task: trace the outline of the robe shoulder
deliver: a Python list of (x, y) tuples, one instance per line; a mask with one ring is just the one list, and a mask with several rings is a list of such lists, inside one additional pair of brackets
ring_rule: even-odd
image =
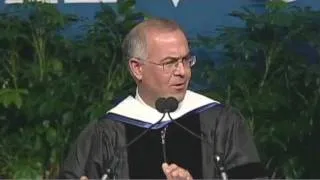
[(239, 178), (248, 179), (252, 178), (265, 177), (267, 176), (266, 171), (261, 162), (254, 140), (251, 130), (250, 130), (247, 122), (244, 117), (238, 109), (234, 107), (226, 105), (220, 105), (216, 106), (203, 114), (204, 118), (204, 123), (208, 124), (215, 123), (208, 127), (212, 127), (215, 129), (216, 145), (216, 153), (220, 154), (223, 158), (225, 167), (228, 173), (231, 178)]
[[(121, 136), (123, 128), (122, 124), (108, 120), (104, 119), (89, 124), (83, 129), (77, 138), (71, 145), (65, 160), (62, 165), (58, 178), (61, 179), (78, 179), (82, 176), (85, 176), (96, 179), (97, 178), (101, 178), (101, 176), (104, 172), (103, 167), (104, 160), (111, 158), (112, 151), (118, 142), (118, 139), (124, 139), (118, 137)], [(93, 163), (97, 166), (92, 166)]]

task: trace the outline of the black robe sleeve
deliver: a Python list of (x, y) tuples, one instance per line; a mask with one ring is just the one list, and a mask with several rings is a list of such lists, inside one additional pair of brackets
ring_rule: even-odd
[(229, 178), (245, 179), (260, 178), (266, 177), (265, 169), (260, 162), (259, 153), (258, 155), (257, 149), (254, 143), (253, 138), (247, 125), (243, 117), (240, 112), (235, 109), (230, 107), (226, 107), (225, 111), (224, 118), (225, 123), (221, 123), (228, 127), (223, 128), (226, 130), (222, 139), (220, 139), (220, 143), (224, 143), (224, 155), (225, 167), (227, 171)]
[(85, 174), (84, 170), (90, 150), (92, 141), (92, 137), (94, 132), (95, 125), (91, 124), (82, 131), (74, 143), (71, 145), (66, 158), (60, 170), (59, 179), (73, 179), (77, 178), (78, 179)]
[[(101, 133), (96, 123), (92, 123), (82, 131), (76, 140), (72, 145), (63, 164), (59, 175), (59, 179), (78, 179), (82, 176), (86, 176), (92, 178), (102, 178), (97, 176), (101, 175), (97, 171), (102, 168), (102, 162), (103, 158), (99, 159), (103, 154), (101, 151)], [(96, 161), (98, 158), (98, 162), (93, 163), (96, 167), (94, 169), (91, 164), (89, 167), (87, 166), (92, 163), (92, 161)]]
[(79, 136), (75, 142), (71, 147), (60, 171), (58, 179), (78, 179), (82, 176), (86, 176), (90, 179), (100, 179), (106, 174), (110, 175), (117, 172), (110, 172), (108, 171), (111, 167), (113, 171), (121, 171), (120, 176), (127, 179), (128, 169), (125, 159), (127, 158), (126, 153), (115, 147), (120, 147), (124, 146), (125, 142), (125, 135), (123, 126), (119, 123), (115, 123), (106, 119), (101, 119), (100, 121), (91, 124), (81, 132)]

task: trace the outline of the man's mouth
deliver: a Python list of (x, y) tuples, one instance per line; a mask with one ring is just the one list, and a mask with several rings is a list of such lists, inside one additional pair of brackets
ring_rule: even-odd
[(177, 89), (183, 89), (185, 87), (185, 83), (176, 83), (178, 84), (174, 84), (173, 87)]

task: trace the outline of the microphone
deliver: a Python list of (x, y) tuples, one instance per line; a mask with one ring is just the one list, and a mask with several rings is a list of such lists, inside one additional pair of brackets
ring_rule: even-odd
[[(175, 103), (172, 99), (168, 101), (168, 99), (161, 97), (156, 100), (155, 105), (156, 108), (159, 112), (163, 113), (162, 117), (155, 123), (153, 124), (137, 136), (124, 146), (119, 148), (116, 152), (113, 160), (111, 163), (110, 168), (108, 168), (106, 174), (103, 175), (101, 179), (104, 180), (111, 179), (109, 178), (115, 179), (116, 177), (116, 173), (115, 175), (114, 169), (119, 162), (119, 160), (117, 157), (118, 154), (126, 148), (127, 148), (140, 139), (144, 135), (148, 132), (155, 126), (161, 122), (165, 116), (166, 113), (174, 111), (178, 106), (178, 104), (176, 105), (171, 103)], [(165, 153), (164, 156), (165, 158)]]
[(167, 110), (166, 109), (165, 102), (166, 104), (166, 98), (161, 97), (157, 99), (155, 103), (155, 107), (158, 111), (162, 113), (166, 113)]
[(168, 97), (166, 101), (166, 104), (168, 111), (167, 111), (169, 115), (170, 112), (174, 112), (178, 107), (179, 102), (178, 101), (176, 98), (172, 97)]
[(172, 97), (167, 97), (169, 98), (161, 98), (157, 99), (156, 103), (155, 104), (156, 108), (159, 112), (164, 113), (174, 112), (178, 107), (178, 102), (176, 98)]
[[(216, 148), (214, 157), (215, 163), (217, 167), (220, 172), (220, 175), (223, 180), (228, 180), (228, 177), (224, 167), (224, 163), (221, 157), (217, 152), (216, 144), (217, 145), (216, 141), (214, 141), (214, 146), (209, 142), (186, 127), (176, 121), (171, 117), (170, 112), (171, 112), (175, 111), (178, 106), (178, 102), (179, 103), (177, 99), (173, 97), (170, 97), (166, 99), (165, 103), (164, 103), (167, 107), (162, 109), (169, 109), (174, 111), (169, 111), (167, 112), (169, 117), (171, 121), (186, 131), (193, 136), (197, 138), (206, 143), (214, 149), (214, 147)], [(215, 126), (215, 136), (214, 138), (215, 140), (217, 135), (216, 131), (218, 123), (219, 122), (216, 122)]]

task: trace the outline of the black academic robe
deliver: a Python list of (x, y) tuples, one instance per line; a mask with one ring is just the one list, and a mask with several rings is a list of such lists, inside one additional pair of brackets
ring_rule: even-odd
[[(160, 125), (156, 128), (151, 129), (139, 139), (130, 145), (127, 144), (140, 134), (147, 129), (140, 122), (110, 113), (105, 116), (99, 121), (88, 126), (80, 135), (74, 145), (71, 149), (61, 170), (60, 178), (78, 178), (81, 176), (86, 176), (93, 179), (98, 179), (107, 174), (120, 179), (153, 179), (166, 178), (162, 172), (161, 166), (165, 155), (167, 162), (176, 164), (188, 170), (195, 179), (211, 179), (220, 177), (214, 159), (214, 154), (219, 154), (222, 158), (225, 169), (229, 178), (239, 178), (243, 179), (264, 177), (266, 176), (251, 135), (248, 130), (245, 121), (239, 112), (233, 108), (224, 106), (220, 104), (211, 103), (205, 106), (200, 107), (173, 121), (169, 121)], [(161, 136), (165, 128), (166, 132), (165, 141), (165, 146), (163, 146)]]

